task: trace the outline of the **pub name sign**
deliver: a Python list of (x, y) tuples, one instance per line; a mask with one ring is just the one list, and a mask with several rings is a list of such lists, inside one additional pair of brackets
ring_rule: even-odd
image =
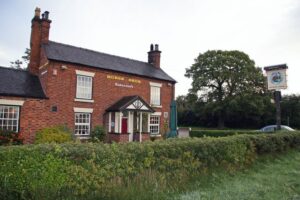
[(287, 75), (286, 71), (288, 67), (287, 66), (286, 64), (282, 64), (280, 65), (276, 65), (272, 66), (264, 67), (265, 72), (266, 70), (267, 78), (268, 90), (276, 90), (287, 89)]

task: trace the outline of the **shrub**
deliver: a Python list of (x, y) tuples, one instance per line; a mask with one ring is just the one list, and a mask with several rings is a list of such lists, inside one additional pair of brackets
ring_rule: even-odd
[(62, 143), (70, 141), (72, 141), (72, 139), (71, 132), (64, 126), (53, 126), (55, 127), (44, 128), (37, 132), (36, 135), (35, 142), (36, 144), (47, 143), (52, 143), (50, 142), (58, 143)]
[(23, 138), (20, 137), (19, 134), (12, 131), (4, 130), (0, 130), (0, 146), (3, 145), (18, 145), (23, 144)]
[(212, 137), (223, 137), (235, 135), (244, 134), (258, 134), (261, 132), (255, 131), (244, 131), (226, 130), (193, 130), (191, 131), (190, 132), (190, 136), (193, 137), (203, 137), (207, 136)]
[(96, 126), (95, 126), (93, 130), (91, 132), (91, 138), (93, 142), (98, 141), (104, 142), (103, 141), (105, 140), (106, 136), (105, 128), (102, 126), (98, 126), (100, 125)]

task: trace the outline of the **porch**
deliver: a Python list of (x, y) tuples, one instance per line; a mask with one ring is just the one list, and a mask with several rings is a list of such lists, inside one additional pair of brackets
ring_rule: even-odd
[(106, 114), (108, 117), (108, 142), (129, 142), (136, 141), (140, 142), (150, 140), (150, 114), (154, 112), (154, 111), (141, 97), (137, 96), (126, 96), (121, 99), (111, 106), (106, 110)]

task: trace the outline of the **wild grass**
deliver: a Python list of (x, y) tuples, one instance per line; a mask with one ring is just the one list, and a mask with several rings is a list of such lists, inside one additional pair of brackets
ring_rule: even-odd
[(265, 156), (260, 157), (252, 167), (243, 171), (232, 174), (225, 174), (221, 172), (214, 173), (201, 179), (195, 183), (194, 188), (198, 188), (193, 191), (189, 191), (177, 196), (175, 199), (180, 200), (208, 199), (221, 200), (227, 199), (234, 200), (250, 199), (257, 200), (261, 199), (262, 200), (300, 199), (300, 151), (294, 150), (284, 154), (279, 155)]

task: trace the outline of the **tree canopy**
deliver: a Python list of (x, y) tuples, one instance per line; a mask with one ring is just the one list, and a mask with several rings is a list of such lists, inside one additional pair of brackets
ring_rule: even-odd
[[(22, 60), (24, 61), (22, 61), (18, 59), (14, 61), (11, 61), (10, 64), (11, 64), (10, 67), (12, 68), (26, 70), (30, 59), (30, 54), (31, 50), (28, 48), (26, 48), (23, 57), (22, 55)], [(24, 63), (27, 66), (23, 66)]]
[(228, 105), (234, 106), (235, 102), (240, 101), (240, 99), (252, 99), (259, 103), (260, 102), (257, 98), (262, 97), (265, 92), (265, 79), (260, 68), (255, 67), (255, 62), (250, 59), (248, 55), (240, 51), (229, 51), (213, 50), (201, 54), (195, 59), (195, 63), (189, 68), (187, 68), (185, 76), (192, 79), (192, 87), (189, 91), (189, 93), (197, 95), (202, 101), (206, 102), (206, 105), (211, 108), (210, 110), (215, 114), (218, 120), (218, 127), (220, 128), (224, 127), (224, 117), (230, 106)]

